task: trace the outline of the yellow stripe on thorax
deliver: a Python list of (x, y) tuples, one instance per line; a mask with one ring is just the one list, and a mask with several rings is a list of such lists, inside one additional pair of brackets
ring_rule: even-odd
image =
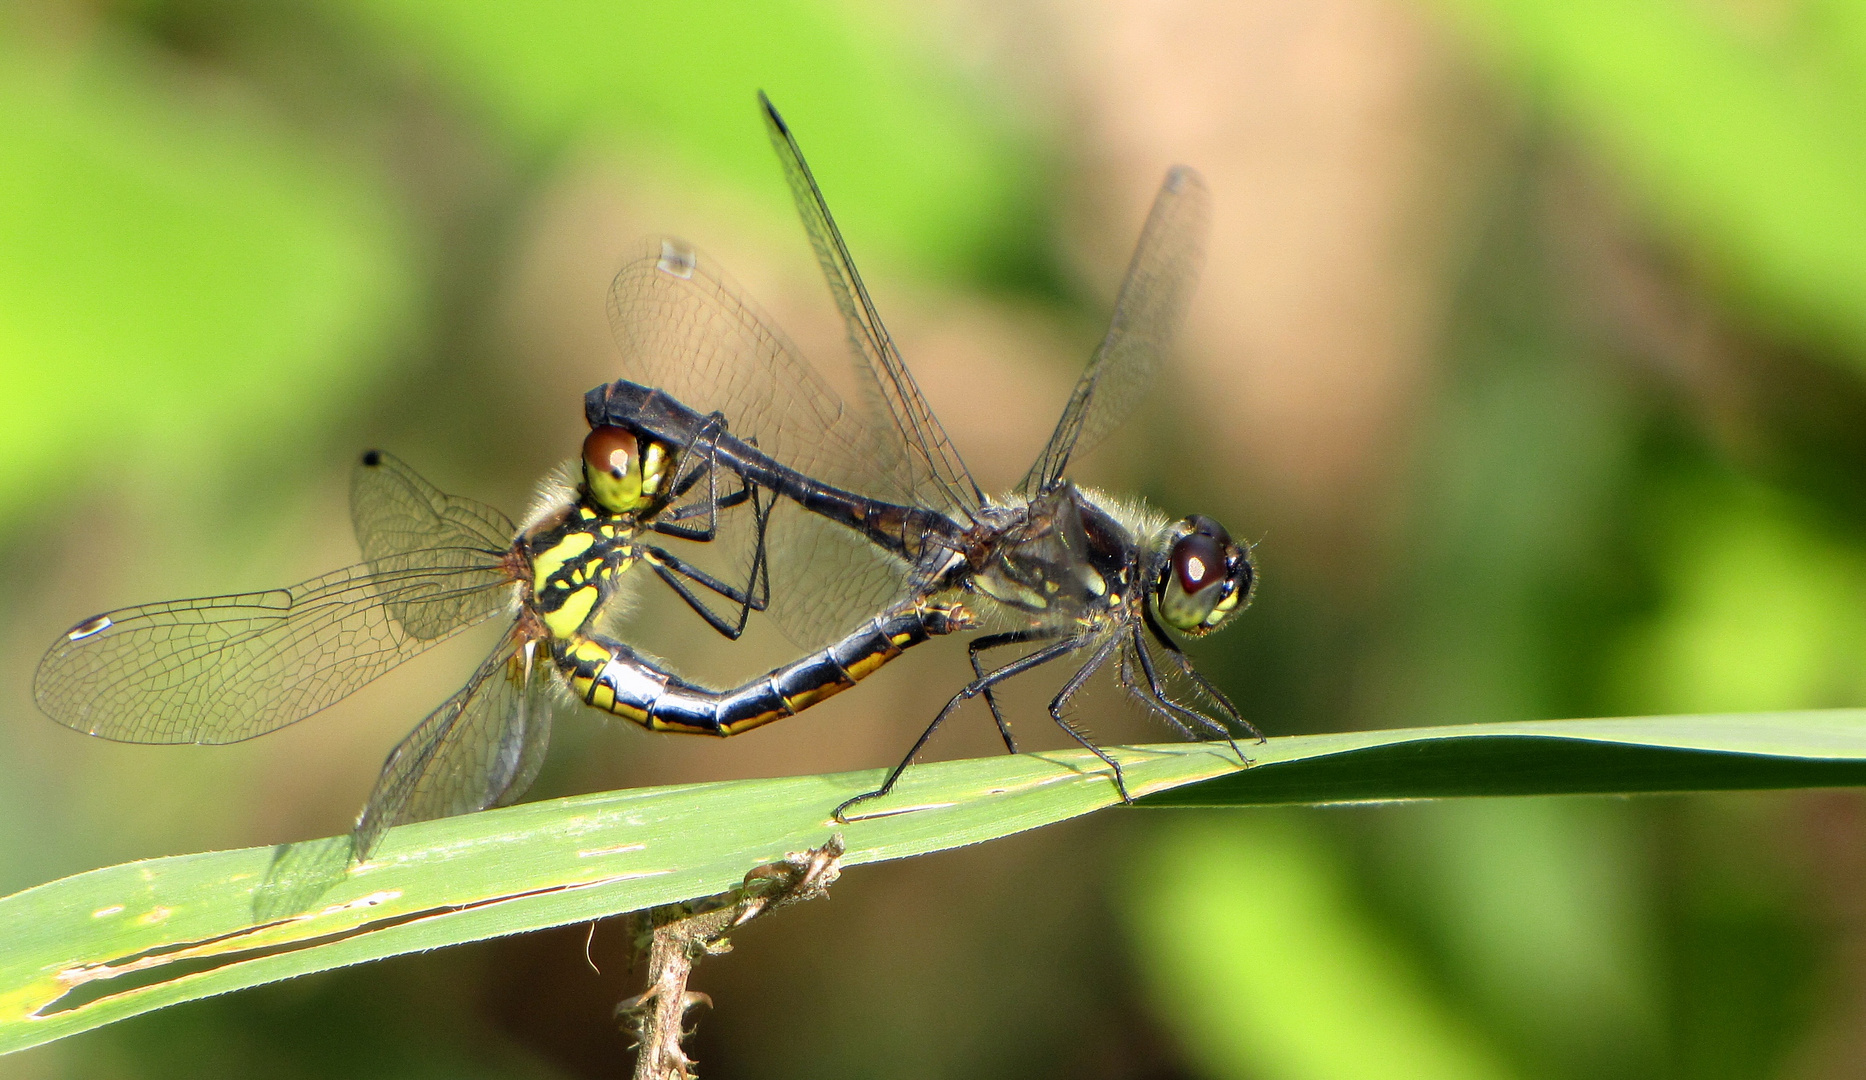
[(543, 592), (549, 578), (563, 568), (570, 560), (587, 552), (594, 543), (594, 536), (586, 532), (572, 532), (550, 548), (533, 559), (533, 592)]

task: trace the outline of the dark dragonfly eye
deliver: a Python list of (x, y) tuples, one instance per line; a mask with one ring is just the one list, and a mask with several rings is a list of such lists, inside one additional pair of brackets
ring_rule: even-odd
[(1183, 537), (1174, 544), (1170, 556), (1172, 569), (1181, 590), (1188, 594), (1195, 594), (1225, 577), (1223, 544), (1216, 538), (1198, 532)]
[(1221, 525), (1206, 516), (1191, 516), (1177, 523), (1170, 532), (1171, 541), (1161, 579), (1156, 592), (1156, 604), (1161, 618), (1175, 629), (1195, 636), (1210, 632), (1243, 606), (1241, 602), (1250, 596), (1254, 576), (1247, 549), (1233, 541)]

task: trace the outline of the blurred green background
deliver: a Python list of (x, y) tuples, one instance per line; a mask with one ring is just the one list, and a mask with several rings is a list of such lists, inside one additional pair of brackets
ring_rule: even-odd
[[(29, 674), (46, 643), (82, 616), (130, 602), (282, 585), (352, 561), (344, 485), (358, 449), (389, 447), (444, 488), (522, 512), (534, 481), (578, 446), (582, 391), (612, 376), (602, 295), (623, 253), (651, 233), (682, 234), (717, 256), (826, 369), (840, 364), (840, 336), (753, 108), (767, 89), (797, 130), (902, 348), (980, 479), (1002, 486), (1020, 476), (1098, 336), (1149, 197), (1168, 164), (1199, 166), (1217, 199), (1210, 259), (1184, 347), (1144, 412), (1079, 477), (1218, 518), (1262, 547), (1257, 606), (1194, 654), (1267, 732), (1866, 702), (1866, 7), (1855, 0), (1226, 0), (524, 5), (406, 0), (47, 0), (0, 6), (0, 894), (107, 862), (343, 832), (389, 747), (462, 679), (490, 638), (447, 645), (309, 723), (241, 747), (117, 747), (59, 728), (33, 709)], [(1866, 801), (1827, 792), (1624, 800), (1550, 799), (1280, 812), (1116, 812), (979, 848), (848, 873), (829, 898), (750, 929), (694, 982), (715, 1000), (693, 1047), (708, 1077), (1473, 1078), (1857, 1076), (1866, 1054)], [(607, 923), (397, 960), (166, 1011), (1, 1060), (7, 1078), (609, 1077), (630, 1065), (608, 1008), (638, 989), (621, 927)], [(589, 716), (568, 717), (536, 794), (890, 764), (965, 668), (961, 649), (930, 647), (817, 711), (723, 744), (655, 735)], [(711, 678), (760, 672), (789, 649), (769, 632), (723, 652), (701, 625), (650, 596), (635, 621), (642, 643)], [(1086, 710), (1104, 740), (1163, 738), (1104, 694)], [(940, 737), (938, 754), (991, 753), (996, 736), (979, 714)], [(1047, 746), (1040, 684), (1011, 695), (1031, 743)]]

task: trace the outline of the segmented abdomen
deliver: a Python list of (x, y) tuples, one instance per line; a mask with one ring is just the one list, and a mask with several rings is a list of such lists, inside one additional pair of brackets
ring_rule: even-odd
[(851, 687), (905, 651), (931, 638), (971, 627), (973, 618), (962, 605), (942, 605), (919, 602), (882, 614), (830, 646), (730, 690), (712, 690), (662, 670), (623, 643), (596, 635), (581, 635), (552, 641), (552, 657), (580, 700), (652, 730), (730, 736), (794, 714)]

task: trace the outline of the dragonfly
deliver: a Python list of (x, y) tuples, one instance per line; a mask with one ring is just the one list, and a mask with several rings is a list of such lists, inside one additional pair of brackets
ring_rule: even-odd
[[(759, 96), (763, 117), (810, 242), (845, 324), (866, 408), (850, 408), (774, 324), (717, 268), (680, 240), (662, 240), (622, 270), (611, 290), (610, 315), (627, 377), (594, 389), (585, 398), (589, 423), (618, 426), (678, 448), (712, 433), (708, 447), (735, 477), (773, 494), (769, 571), (777, 594), (806, 598), (776, 614), (792, 640), (805, 645), (873, 612), (938, 605), (965, 610), (968, 624), (998, 627), (967, 642), (974, 678), (953, 694), (878, 788), (841, 803), (834, 816), (888, 793), (938, 730), (964, 702), (983, 696), (1010, 753), (1018, 744), (993, 690), (1006, 680), (1072, 658), (1077, 665), (1048, 705), (1048, 715), (1067, 735), (1101, 759), (1123, 800), (1130, 798), (1121, 765), (1068, 716), (1071, 701), (1105, 667), (1127, 695), (1188, 737), (1222, 737), (1237, 753), (1236, 733), (1263, 739), (1224, 693), (1196, 669), (1175, 636), (1203, 638), (1249, 606), (1257, 579), (1250, 546), (1204, 515), (1171, 520), (1139, 502), (1079, 486), (1064, 475), (1072, 459), (1114, 431), (1153, 384), (1188, 308), (1202, 258), (1211, 197), (1197, 171), (1175, 166), (1158, 191), (1118, 294), (1111, 325), (1076, 384), (1049, 439), (1014, 491), (987, 497), (961, 459), (883, 324), (794, 134), (765, 95)], [(988, 668), (987, 653), (1019, 648), (1018, 658)], [(712, 414), (732, 417), (730, 432), (706, 426)], [(1182, 700), (1169, 680), (1189, 686), (1193, 702)]]
[[(267, 734), (319, 712), (417, 654), (475, 624), (504, 615), (507, 629), (462, 688), (430, 713), (390, 753), (351, 834), (353, 858), (367, 859), (388, 827), (509, 804), (530, 787), (547, 753), (557, 685), (585, 704), (659, 731), (726, 736), (767, 724), (843, 689), (925, 638), (971, 625), (963, 606), (913, 600), (872, 618), (827, 646), (731, 690), (717, 690), (688, 680), (612, 635), (612, 624), (627, 584), (650, 571), (726, 639), (738, 639), (752, 613), (772, 606), (765, 540), (771, 506), (759, 487), (723, 466), (716, 448), (728, 432), (723, 415), (702, 418), (679, 447), (616, 425), (593, 424), (577, 460), (542, 485), (535, 511), (520, 525), (487, 504), (443, 493), (387, 452), (365, 452), (352, 473), (351, 513), (363, 562), (284, 589), (136, 605), (87, 618), (56, 639), (37, 669), (33, 689), (40, 709), (62, 724), (95, 736), (133, 744), (229, 744)], [(674, 539), (700, 545), (734, 542), (744, 555), (744, 579), (726, 581), (665, 546)]]

